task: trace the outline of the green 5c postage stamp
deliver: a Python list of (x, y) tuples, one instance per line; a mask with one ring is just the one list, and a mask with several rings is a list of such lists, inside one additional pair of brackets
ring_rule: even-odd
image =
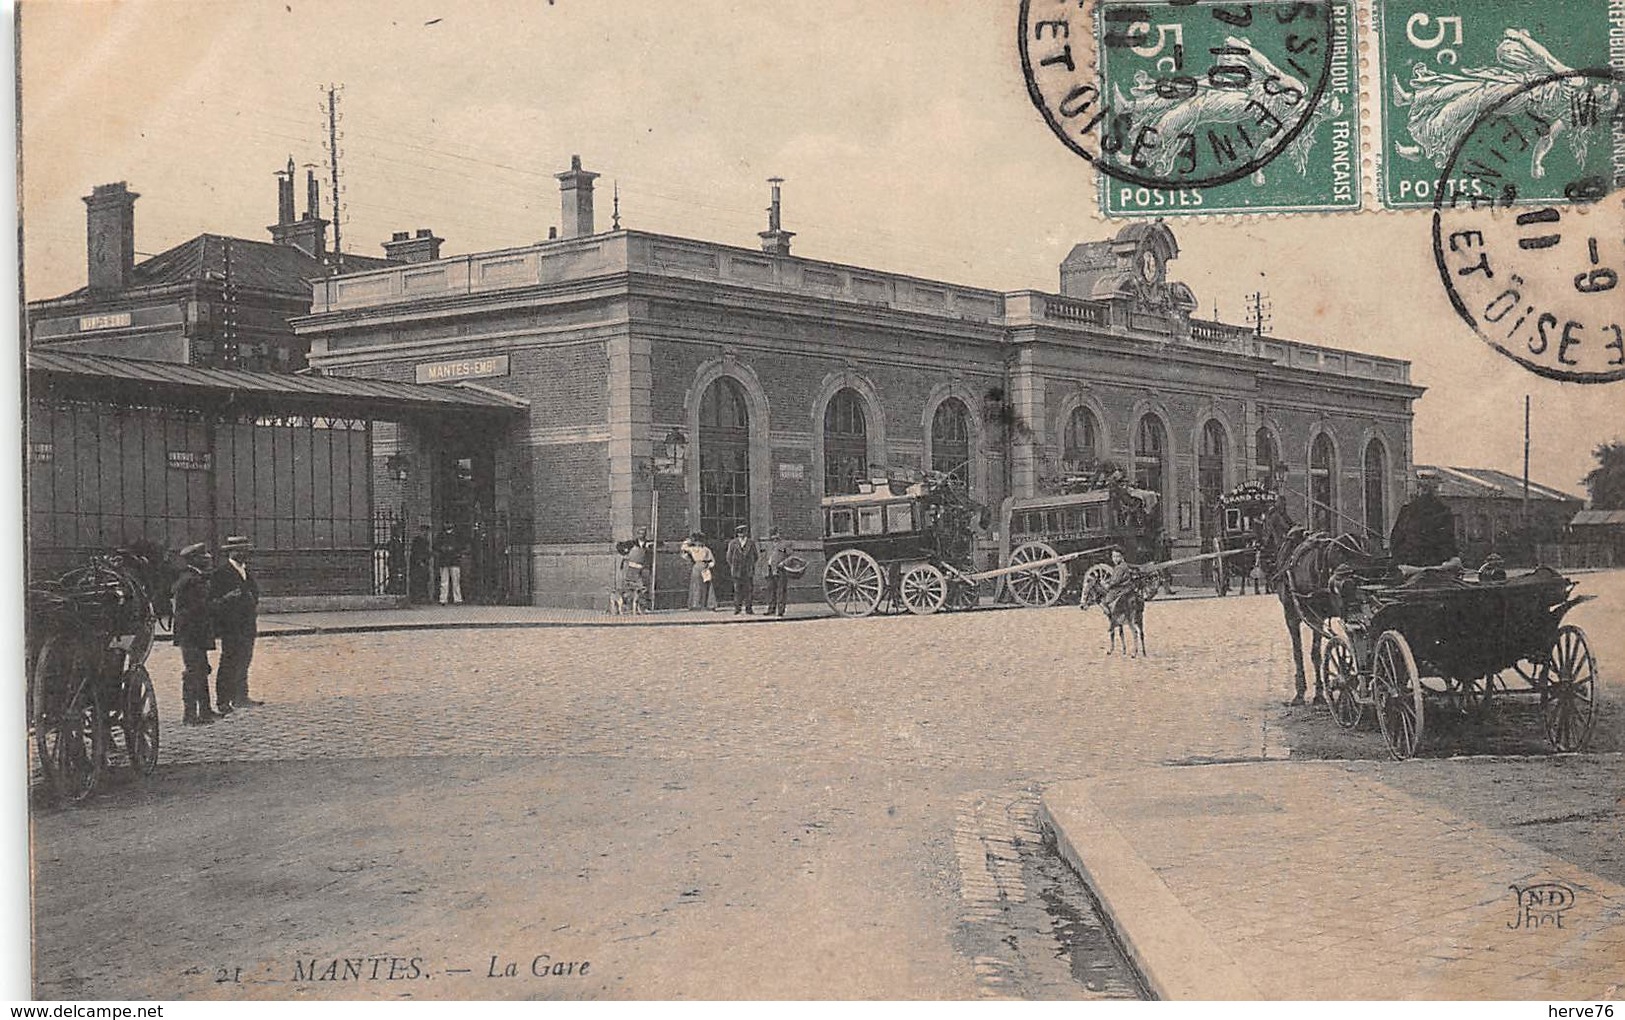
[(1103, 3), (1095, 10), (1100, 92), (1111, 112), (1099, 162), (1101, 211), (1110, 217), (1351, 210), (1361, 207), (1360, 118), (1356, 4), (1340, 3)]
[[(1595, 97), (1580, 79), (1562, 77), (1570, 72), (1597, 69), (1625, 70), (1625, 0), (1475, 0), (1470, 4), (1442, 3), (1438, 0), (1376, 0), (1383, 141), (1378, 160), (1380, 201), (1389, 209), (1432, 207), (1452, 153), (1484, 113), (1507, 102), (1497, 113), (1543, 125), (1523, 151), (1505, 165), (1499, 195), (1514, 194), (1518, 203), (1548, 203), (1574, 197), (1567, 192), (1612, 157), (1616, 176), (1621, 154), (1595, 151), (1595, 133), (1582, 130)], [(1477, 175), (1459, 186), (1482, 189), (1490, 183)]]

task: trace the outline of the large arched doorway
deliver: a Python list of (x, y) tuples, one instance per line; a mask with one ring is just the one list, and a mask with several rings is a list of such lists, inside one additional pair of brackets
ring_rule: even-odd
[(963, 401), (951, 396), (938, 405), (933, 415), (931, 430), (931, 470), (957, 477), (968, 492), (970, 488), (970, 434), (969, 411)]
[(1137, 426), (1134, 453), (1134, 477), (1136, 487), (1156, 492), (1159, 497), (1159, 505), (1155, 512), (1158, 520), (1166, 521), (1168, 499), (1167, 482), (1167, 452), (1168, 448), (1166, 427), (1156, 415), (1148, 413), (1142, 416)]
[(1267, 487), (1273, 490), (1278, 482), (1276, 475), (1280, 459), (1280, 451), (1273, 435), (1268, 429), (1262, 427), (1257, 430), (1255, 438), (1255, 478)]
[(749, 412), (745, 391), (735, 379), (724, 376), (713, 381), (706, 389), (700, 405), (698, 442), (699, 454), (700, 529), (718, 549), (734, 534), (736, 526), (750, 523), (749, 430)]
[(1365, 524), (1371, 538), (1385, 545), (1387, 538), (1386, 480), (1388, 471), (1386, 450), (1380, 440), (1373, 439), (1367, 444), (1364, 456), (1363, 473)]
[(858, 483), (868, 478), (868, 451), (867, 424), (862, 397), (855, 389), (843, 388), (835, 393), (826, 407), (824, 421), (824, 491), (827, 496), (858, 492)]
[(1079, 406), (1070, 413), (1063, 435), (1062, 454), (1062, 467), (1064, 472), (1082, 472), (1092, 469), (1099, 460), (1099, 424), (1093, 412), (1087, 407)]
[(1336, 482), (1336, 451), (1330, 436), (1323, 432), (1317, 435), (1312, 443), (1309, 468), (1311, 505), (1309, 514), (1312, 530), (1331, 533), (1337, 529)]
[[(1225, 491), (1226, 453), (1228, 439), (1225, 429), (1219, 421), (1210, 419), (1204, 426), (1198, 456), (1199, 527), (1203, 552), (1212, 551), (1221, 526), (1222, 516), (1219, 502)], [(1202, 575), (1204, 583), (1212, 579), (1214, 567), (1212, 561), (1202, 560)]]

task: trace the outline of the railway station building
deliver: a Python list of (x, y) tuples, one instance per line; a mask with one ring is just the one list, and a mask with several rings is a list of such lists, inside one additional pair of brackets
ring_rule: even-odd
[[(526, 247), (432, 259), (315, 279), (310, 314), (292, 321), (314, 369), (330, 377), (407, 384), (457, 383), (523, 408), (506, 417), (451, 412), (432, 420), (379, 421), (371, 427), (373, 502), (405, 519), (472, 529), (482, 520), (524, 521), (524, 540), (509, 544), (536, 604), (602, 608), (616, 562), (612, 543), (652, 524), (659, 546), (656, 605), (680, 605), (688, 580), (675, 548), (692, 531), (721, 543), (742, 523), (759, 537), (777, 526), (811, 562), (800, 595), (815, 599), (821, 565), (819, 500), (878, 476), (937, 470), (959, 473), (976, 499), (996, 509), (1006, 496), (1035, 494), (1066, 473), (1111, 460), (1140, 487), (1162, 493), (1158, 511), (1175, 556), (1204, 550), (1217, 525), (1216, 497), (1244, 481), (1268, 477), (1290, 495), (1294, 515), (1326, 530), (1369, 530), (1384, 537), (1411, 487), (1414, 386), (1407, 362), (1279, 337), (1196, 317), (1197, 296), (1176, 278), (1179, 241), (1164, 222), (1129, 224), (1110, 237), (1078, 244), (1059, 267), (1059, 290), (991, 290), (794, 256), (775, 201), (759, 243), (748, 247), (594, 225), (594, 175), (576, 160), (562, 173), (560, 236)], [(981, 537), (982, 566), (990, 566), (997, 535)]]

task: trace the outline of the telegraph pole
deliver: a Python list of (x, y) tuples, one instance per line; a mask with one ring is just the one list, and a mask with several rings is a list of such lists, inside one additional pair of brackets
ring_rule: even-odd
[(1256, 291), (1247, 295), (1248, 309), (1248, 316), (1252, 323), (1256, 337), (1262, 337), (1268, 325), (1270, 308), (1263, 291)]
[(341, 86), (329, 84), (325, 90), (327, 99), (328, 143), (331, 170), (333, 214), (332, 218), (334, 258), (337, 269), (343, 271), (343, 258), (341, 238), (341, 223), (342, 217), (340, 183), (340, 154), (337, 143), (339, 138), (337, 127), (338, 119), (338, 94)]

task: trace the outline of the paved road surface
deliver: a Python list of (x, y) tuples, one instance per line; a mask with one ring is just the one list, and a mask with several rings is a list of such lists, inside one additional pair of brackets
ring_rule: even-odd
[[(1131, 976), (1083, 953), (1066, 960), (1056, 930), (1089, 940), (1092, 921), (1052, 898), (1034, 863), (1033, 792), (1041, 783), (1168, 761), (1258, 759), (1286, 754), (1276, 706), (1291, 690), (1287, 641), (1273, 600), (1252, 597), (1152, 605), (1147, 618), (1152, 659), (1106, 658), (1103, 617), (1071, 608), (713, 628), (595, 628), (290, 637), (260, 643), (253, 689), (270, 703), (208, 728), (184, 728), (166, 716), (164, 769), (144, 786), (117, 788), (76, 810), (41, 812), (36, 830), (39, 993), (54, 996), (815, 998), (1135, 995)], [(178, 706), (178, 656), (163, 648), (152, 663), (166, 711)]]

